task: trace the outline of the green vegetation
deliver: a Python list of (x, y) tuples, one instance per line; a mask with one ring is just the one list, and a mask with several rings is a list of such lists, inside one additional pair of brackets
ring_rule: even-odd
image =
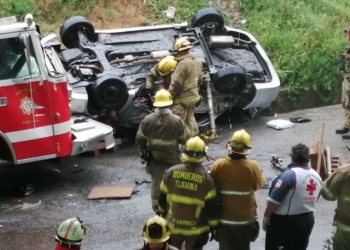
[[(331, 102), (337, 98), (338, 88), (337, 75), (339, 74), (338, 63), (339, 56), (342, 52), (347, 41), (344, 35), (343, 30), (350, 21), (350, 0), (335, 0), (331, 1), (323, 0), (316, 1), (304, 0), (238, 0), (247, 22), (240, 27), (250, 32), (255, 36), (266, 50), (278, 72), (283, 86), (287, 89), (289, 98), (293, 100), (296, 106), (301, 103), (300, 93), (305, 91), (312, 90), (316, 91), (325, 102)], [(197, 10), (208, 7), (207, 0), (84, 0), (0, 0), (0, 16), (16, 15), (18, 19), (22, 19), (26, 13), (33, 13), (36, 21), (40, 23), (44, 32), (57, 30), (60, 24), (66, 19), (75, 15), (87, 16), (98, 28), (104, 28), (149, 25), (153, 23), (177, 22), (188, 21)], [(173, 6), (177, 9), (175, 19), (171, 20), (164, 17), (163, 12), (169, 6)]]
[(339, 70), (337, 60), (342, 52), (347, 41), (343, 31), (350, 21), (350, 1), (346, 0), (335, 0), (331, 1), (323, 0), (316, 1), (304, 0), (239, 0), (241, 7), (248, 22), (240, 27), (246, 29), (254, 35), (266, 50), (271, 60), (276, 68), (281, 79), (282, 85), (288, 89), (289, 95), (296, 105), (305, 100), (300, 100), (299, 95), (300, 91), (315, 90), (323, 100), (328, 102), (336, 99), (335, 95)]

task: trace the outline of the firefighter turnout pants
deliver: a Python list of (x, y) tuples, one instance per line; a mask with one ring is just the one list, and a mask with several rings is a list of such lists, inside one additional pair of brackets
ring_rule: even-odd
[(216, 239), (218, 241), (219, 245), (219, 250), (250, 250), (250, 246), (252, 230), (252, 226), (251, 224), (247, 225), (223, 225), (221, 224), (218, 229)]
[(280, 248), (278, 247), (283, 247), (283, 250), (306, 250), (308, 246), (309, 242), (309, 238), (313, 229), (315, 221), (313, 212), (306, 213), (297, 215), (280, 215), (272, 214), (270, 224), (267, 228), (266, 235), (265, 250), (275, 250)]
[(198, 134), (199, 132), (198, 126), (194, 116), (195, 114), (196, 107), (195, 104), (191, 105), (185, 104), (174, 104), (171, 109), (172, 109), (173, 114), (174, 114), (180, 117), (184, 122), (189, 133), (189, 137), (193, 137), (193, 136)]
[(159, 207), (158, 200), (160, 193), (160, 186), (161, 182), (163, 179), (165, 168), (165, 166), (157, 162), (152, 161), (150, 162), (149, 162), (146, 168), (146, 172), (151, 175), (151, 196), (152, 208), (155, 213), (160, 212), (161, 212)]
[(175, 234), (172, 234), (170, 240), (171, 245), (177, 248), (178, 249), (183, 249), (182, 246), (184, 242), (184, 250), (202, 250), (209, 240), (209, 236), (208, 232), (203, 234), (194, 236), (187, 236)]

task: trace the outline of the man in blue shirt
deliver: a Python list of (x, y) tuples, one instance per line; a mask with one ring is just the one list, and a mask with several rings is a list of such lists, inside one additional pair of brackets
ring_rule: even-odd
[(310, 236), (314, 225), (314, 214), (315, 206), (322, 184), (322, 180), (317, 172), (308, 166), (309, 158), (309, 148), (303, 144), (298, 144), (292, 148), (291, 157), (292, 163), (288, 165), (288, 169), (275, 179), (273, 181), (269, 192), (268, 203), (264, 216), (262, 228), (266, 231), (266, 237), (265, 250), (274, 250), (278, 249), (291, 250), (306, 250), (308, 245)]

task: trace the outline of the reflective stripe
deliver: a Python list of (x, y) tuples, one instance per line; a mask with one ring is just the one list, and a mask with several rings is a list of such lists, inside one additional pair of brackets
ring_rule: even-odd
[(178, 234), (186, 236), (193, 236), (202, 234), (208, 231), (209, 230), (209, 226), (205, 226), (196, 228), (188, 229), (181, 229), (175, 228), (175, 227), (173, 223), (169, 223), (169, 228), (172, 234)]
[(175, 97), (174, 102), (174, 104), (188, 103), (192, 103), (194, 104), (199, 101), (200, 97), (199, 95), (194, 95), (196, 96), (192, 96), (181, 98), (179, 98)]
[(329, 198), (334, 200), (338, 197), (332, 193), (327, 187), (326, 185), (323, 185), (322, 189), (320, 190), (323, 191), (323, 195), (324, 194)]
[(11, 143), (21, 142), (26, 141), (34, 140), (54, 136), (55, 131), (55, 135), (59, 135), (67, 133), (71, 131), (70, 122), (71, 121), (67, 121), (57, 124), (39, 127), (13, 132), (11, 132), (5, 133)]
[(350, 226), (343, 224), (339, 222), (337, 222), (337, 228), (342, 231), (349, 233), (350, 233)]
[(168, 189), (166, 185), (165, 186), (164, 181), (162, 181), (160, 186), (160, 190), (164, 192), (166, 194), (168, 194)]
[(212, 198), (216, 196), (216, 190), (215, 189), (210, 191), (209, 191), (205, 197), (204, 200), (207, 200)]
[(219, 220), (208, 220), (208, 224), (213, 227), (217, 226), (219, 224)]
[(184, 196), (174, 194), (170, 194), (168, 195), (167, 196), (167, 201), (172, 202), (182, 203), (188, 205), (196, 205), (204, 207), (204, 201), (199, 199), (186, 197)]
[(346, 203), (350, 203), (350, 196), (341, 195), (339, 198), (340, 200), (346, 202)]
[(245, 221), (239, 221), (223, 220), (219, 220), (221, 224), (232, 225), (244, 225), (249, 224), (255, 221), (255, 218), (251, 219), (253, 220)]
[(231, 195), (248, 195), (254, 193), (254, 191), (253, 190), (248, 192), (233, 191), (227, 190), (223, 190), (219, 192), (222, 194)]
[(151, 141), (151, 145), (165, 146), (169, 146), (178, 145), (177, 141), (175, 140), (169, 140), (169, 141), (157, 139), (152, 139)]
[(195, 218), (199, 218), (202, 210), (205, 204), (206, 203), (202, 200), (194, 198), (191, 198), (179, 195), (173, 194), (169, 194), (171, 195), (167, 195), (167, 201), (171, 207), (172, 202), (180, 203), (188, 205), (196, 205)]

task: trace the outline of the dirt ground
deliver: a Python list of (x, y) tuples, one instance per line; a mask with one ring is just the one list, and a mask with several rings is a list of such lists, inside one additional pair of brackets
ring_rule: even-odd
[[(141, 233), (145, 220), (153, 215), (151, 208), (149, 184), (143, 184), (135, 188), (140, 191), (129, 199), (121, 200), (100, 200), (90, 201), (86, 199), (94, 185), (122, 185), (135, 186), (135, 181), (150, 180), (139, 159), (137, 147), (131, 142), (124, 142), (116, 153), (105, 153), (95, 158), (88, 156), (80, 156), (63, 159), (59, 162), (45, 162), (22, 166), (14, 170), (5, 166), (0, 167), (0, 226), (0, 250), (20, 249), (25, 250), (41, 250), (54, 249), (54, 240), (55, 230), (61, 221), (71, 217), (78, 216), (83, 220), (87, 230), (87, 234), (83, 244), (83, 249), (94, 250), (127, 249), (134, 249), (142, 245)], [(219, 124), (224, 140), (219, 144), (209, 144), (210, 155), (218, 157), (226, 155), (225, 143), (228, 141), (233, 130), (244, 128), (252, 135), (252, 151), (248, 157), (257, 160), (260, 164), (266, 177), (276, 177), (276, 172), (270, 168), (270, 161), (273, 154), (281, 155), (285, 165), (289, 162), (290, 147), (300, 142), (308, 144), (314, 139), (320, 137), (322, 121), (326, 124), (325, 135), (325, 144), (331, 147), (332, 153), (340, 153), (343, 163), (349, 160), (349, 152), (346, 147), (347, 142), (342, 140), (340, 136), (335, 134), (334, 129), (342, 125), (342, 108), (338, 105), (321, 108), (306, 110), (280, 115), (276, 118), (268, 116), (258, 118), (252, 125), (238, 119), (231, 126), (228, 122), (229, 117), (222, 118)], [(325, 240), (330, 237), (333, 230), (332, 224), (333, 212), (337, 203), (325, 201), (321, 198), (317, 204), (316, 213), (316, 223), (310, 241), (309, 249), (320, 250)], [(278, 131), (267, 127), (266, 122), (275, 119), (286, 119), (299, 116), (311, 118), (312, 122), (294, 125), (296, 127)], [(22, 181), (32, 182), (36, 187), (35, 192), (29, 196), (24, 198), (16, 195), (12, 186)], [(18, 209), (5, 212), (4, 208), (16, 199), (20, 199), (27, 203), (37, 203), (41, 200), (41, 205), (34, 208), (22, 210)], [(264, 189), (256, 193), (259, 209), (259, 218), (261, 222), (265, 207), (268, 190)], [(252, 249), (259, 250), (264, 249), (265, 233), (261, 230), (258, 240), (252, 244)], [(218, 243), (211, 242), (204, 248), (210, 250), (218, 249)], [(74, 165), (85, 170), (73, 174)]]

